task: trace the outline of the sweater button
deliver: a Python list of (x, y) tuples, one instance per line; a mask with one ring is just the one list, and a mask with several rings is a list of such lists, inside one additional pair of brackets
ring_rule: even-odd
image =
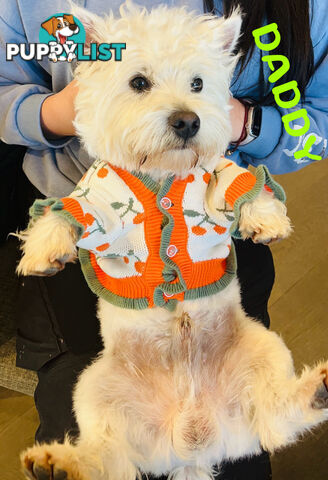
[(164, 295), (166, 298), (170, 298), (174, 296), (174, 294), (164, 293)]
[(169, 245), (167, 248), (166, 252), (168, 257), (171, 258), (175, 256), (177, 254), (178, 250), (176, 246), (174, 245)]
[(160, 204), (163, 209), (168, 210), (170, 207), (171, 209), (172, 204), (171, 200), (167, 197), (163, 197), (160, 201)]

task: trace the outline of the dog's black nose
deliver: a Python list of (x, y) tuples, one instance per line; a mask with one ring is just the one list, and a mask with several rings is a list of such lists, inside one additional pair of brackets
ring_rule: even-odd
[(73, 31), (75, 31), (77, 27), (77, 25), (75, 24), (69, 24), (69, 29)]
[(200, 120), (197, 114), (193, 112), (189, 111), (178, 111), (171, 114), (168, 120), (169, 125), (173, 128), (176, 134), (177, 135), (185, 140), (194, 136), (198, 131), (200, 127)]

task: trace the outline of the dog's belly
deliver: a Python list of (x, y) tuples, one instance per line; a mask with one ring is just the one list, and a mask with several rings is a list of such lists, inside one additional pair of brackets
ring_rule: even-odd
[[(145, 471), (152, 471), (152, 466), (159, 468), (161, 472), (176, 466), (184, 464), (186, 460), (190, 461), (199, 451), (203, 451), (218, 443), (219, 435), (218, 423), (216, 413), (217, 407), (214, 403), (211, 393), (202, 389), (202, 385), (198, 385), (199, 392), (193, 392), (194, 386), (187, 371), (182, 378), (184, 365), (176, 365), (175, 369), (159, 367), (147, 371), (138, 364), (134, 362), (125, 366), (125, 369), (114, 369), (119, 372), (120, 380), (125, 386), (122, 396), (117, 405), (124, 405), (125, 413), (128, 420), (128, 428), (127, 432), (128, 440), (133, 449), (143, 456), (144, 461), (139, 461), (139, 466)], [(178, 369), (180, 374), (175, 375)]]
[(138, 459), (135, 463), (143, 471), (156, 475), (160, 475), (182, 466), (191, 465), (213, 465), (228, 457), (239, 458), (246, 454), (259, 453), (258, 438), (253, 436), (248, 423), (242, 419), (242, 414), (237, 405), (229, 411), (229, 402), (224, 392), (208, 379), (206, 370), (197, 372), (194, 376), (204, 376), (203, 381), (198, 381), (197, 389), (190, 378), (189, 373), (185, 372), (184, 380), (181, 379), (183, 365), (177, 365), (179, 372), (179, 382), (174, 374), (174, 370), (156, 368), (152, 371), (145, 372), (137, 366), (129, 366), (124, 370), (120, 369), (120, 381), (125, 383), (126, 388), (117, 406), (125, 405), (125, 413), (128, 423), (127, 438)]
[(215, 340), (215, 331), (209, 329), (208, 333), (196, 338), (193, 323), (186, 318), (181, 321), (173, 335), (167, 338), (159, 336), (158, 339), (141, 337), (130, 331), (121, 332), (111, 356), (111, 382), (114, 387), (108, 386), (109, 395), (114, 394), (112, 399), (119, 408), (123, 409), (128, 422), (127, 437), (132, 448), (138, 455), (137, 465), (144, 471), (159, 475), (176, 467), (202, 463), (213, 464), (228, 456), (237, 458), (246, 453), (258, 451), (258, 440), (252, 436), (247, 420), (243, 421), (238, 402), (238, 392), (224, 387), (225, 382), (220, 379), (224, 357), (233, 342), (232, 337), (235, 333), (230, 323), (229, 333), (220, 329), (220, 338)]

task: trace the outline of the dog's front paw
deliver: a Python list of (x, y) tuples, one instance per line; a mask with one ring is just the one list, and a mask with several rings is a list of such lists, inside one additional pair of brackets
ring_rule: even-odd
[(23, 255), (16, 270), (19, 275), (25, 275), (52, 276), (63, 269), (66, 263), (76, 260), (76, 245), (77, 237), (76, 230), (66, 220), (50, 213), (35, 222), (33, 226), (17, 236), (23, 241), (22, 245)]
[(292, 230), (291, 223), (289, 218), (286, 213), (286, 208), (284, 204), (273, 196), (271, 193), (264, 191), (252, 202), (248, 202), (241, 206), (241, 210), (239, 226), (239, 230), (243, 239), (251, 238), (256, 243), (268, 244), (288, 237)]

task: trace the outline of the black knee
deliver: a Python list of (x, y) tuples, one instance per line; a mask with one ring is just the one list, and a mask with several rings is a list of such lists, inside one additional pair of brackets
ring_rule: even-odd
[(72, 394), (79, 375), (91, 360), (90, 355), (74, 355), (69, 352), (66, 352), (44, 365), (38, 372), (38, 377), (39, 381), (35, 393), (35, 403), (40, 419), (40, 424), (36, 434), (36, 441), (41, 443), (46, 442), (48, 443), (55, 440), (62, 442), (68, 433), (72, 438), (78, 436), (79, 431), (73, 411), (73, 407)]
[(237, 262), (238, 266), (237, 273), (241, 289), (242, 305), (247, 314), (259, 320), (268, 328), (270, 323), (268, 311), (268, 302), (274, 284), (275, 274), (273, 259), (271, 251), (269, 247), (261, 244), (255, 244), (250, 240), (245, 241), (239, 240), (235, 240), (235, 245), (237, 257)]

